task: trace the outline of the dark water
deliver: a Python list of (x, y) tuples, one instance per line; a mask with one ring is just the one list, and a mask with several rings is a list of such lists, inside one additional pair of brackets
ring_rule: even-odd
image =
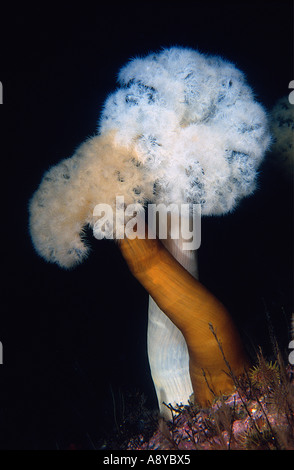
[[(64, 272), (43, 262), (33, 251), (27, 232), (27, 202), (48, 166), (72, 154), (77, 145), (95, 132), (100, 109), (108, 93), (116, 87), (116, 73), (128, 58), (170, 45), (190, 46), (204, 52), (223, 55), (244, 71), (259, 100), (270, 110), (277, 99), (287, 94), (289, 81), (293, 79), (292, 20), (291, 2), (195, 2), (149, 2), (141, 4), (84, 8), (73, 4), (68, 8), (33, 7), (4, 8), (0, 47), (0, 79), (3, 85), (3, 103), (0, 107), (4, 170), (2, 174), (2, 281), (0, 339), (3, 345), (3, 363), (0, 367), (0, 447), (6, 449), (68, 448), (72, 445), (82, 448), (100, 447), (105, 436), (115, 432), (136, 389), (146, 395), (146, 407), (151, 409), (156, 405), (146, 353), (147, 295), (127, 271), (118, 251), (110, 241), (99, 242), (89, 235), (92, 253), (88, 261), (73, 272)], [(293, 224), (292, 185), (284, 174), (265, 162), (261, 170), (258, 189), (254, 196), (243, 201), (237, 211), (229, 216), (202, 220), (202, 244), (199, 254), (201, 280), (224, 301), (231, 311), (251, 352), (260, 344), (270, 356), (272, 349), (271, 338), (275, 335), (282, 350), (287, 350), (292, 299)]]

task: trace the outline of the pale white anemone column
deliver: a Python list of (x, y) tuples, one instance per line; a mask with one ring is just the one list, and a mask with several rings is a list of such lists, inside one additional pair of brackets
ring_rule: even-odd
[[(158, 306), (151, 296), (149, 296), (147, 339), (147, 345), (149, 362), (152, 378), (157, 396), (160, 414), (170, 420), (172, 416), (170, 409), (166, 406), (170, 404), (174, 407), (183, 404), (188, 404), (193, 391), (189, 370), (189, 356), (186, 342), (182, 333)], [(168, 224), (167, 231), (167, 237), (161, 238), (161, 242), (176, 260), (194, 277), (198, 279), (197, 249), (187, 249), (187, 239), (183, 237), (181, 229), (177, 238), (172, 238), (171, 231), (171, 218), (169, 214), (166, 219)], [(189, 216), (189, 225), (192, 226), (198, 221)], [(159, 236), (159, 231), (157, 226), (157, 236)], [(180, 225), (180, 219), (178, 221)]]
[[(161, 310), (157, 305), (151, 296), (149, 296), (148, 322), (147, 339), (148, 357), (153, 381), (159, 405), (160, 413), (168, 419), (172, 418), (169, 408), (164, 404), (170, 404), (174, 406), (182, 404), (188, 404), (190, 396), (193, 392), (189, 371), (189, 358), (187, 346), (182, 333), (173, 323)], [(182, 240), (173, 240), (169, 238), (164, 243), (165, 246), (177, 261), (196, 278), (198, 278), (197, 259), (197, 253), (195, 250), (191, 251), (182, 251)]]

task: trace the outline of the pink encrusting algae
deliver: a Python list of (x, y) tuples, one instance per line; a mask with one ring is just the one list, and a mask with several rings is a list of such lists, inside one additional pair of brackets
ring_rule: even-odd
[[(239, 381), (234, 392), (228, 396), (216, 397), (211, 407), (203, 409), (193, 403), (189, 405), (171, 409), (173, 416), (172, 421), (167, 421), (163, 418), (159, 419), (158, 428), (149, 440), (145, 440), (143, 435), (136, 436), (129, 441), (127, 448), (131, 450), (253, 450), (294, 450), (294, 367), (289, 365), (284, 366), (280, 358), (274, 363), (267, 362), (260, 353), (258, 357), (258, 362), (248, 375)], [(251, 380), (258, 373), (259, 381)]]

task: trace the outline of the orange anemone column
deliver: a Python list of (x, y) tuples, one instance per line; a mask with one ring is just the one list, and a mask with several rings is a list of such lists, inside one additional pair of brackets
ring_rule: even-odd
[(232, 392), (234, 388), (232, 373), (237, 377), (243, 373), (245, 368), (249, 367), (249, 362), (245, 352), (238, 332), (229, 313), (222, 303), (175, 260), (158, 240), (142, 239), (131, 240), (126, 238), (119, 242), (120, 250), (132, 273), (148, 292), (162, 310), (183, 333), (188, 347), (189, 355), (189, 368), (195, 399), (201, 406), (207, 406), (215, 396)]

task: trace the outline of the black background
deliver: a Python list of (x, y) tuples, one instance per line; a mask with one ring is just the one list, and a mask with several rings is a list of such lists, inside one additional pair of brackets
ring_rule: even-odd
[[(269, 111), (277, 99), (289, 93), (288, 86), (293, 77), (293, 9), (290, 1), (220, 2), (160, 2), (102, 2), (61, 3), (57, 7), (41, 2), (36, 5), (11, 2), (9, 7), (1, 6), (0, 79), (3, 85), (4, 104), (0, 106), (1, 126), (2, 191), (0, 337), (3, 347), (3, 363), (0, 367), (0, 448), (5, 449), (64, 449), (72, 445), (82, 448), (98, 448), (106, 444), (105, 435), (115, 432), (123, 415), (122, 404), (137, 390), (147, 397), (146, 406), (152, 410), (156, 405), (146, 352), (146, 336), (148, 295), (130, 275), (115, 245), (107, 240), (99, 242), (88, 232), (92, 253), (88, 260), (74, 271), (66, 272), (44, 262), (34, 251), (28, 235), (28, 201), (49, 166), (72, 154), (77, 146), (95, 131), (102, 105), (108, 94), (115, 89), (117, 71), (130, 58), (173, 45), (188, 46), (206, 53), (218, 54), (235, 63), (246, 75), (259, 100)], [(267, 159), (260, 170), (258, 191), (253, 196), (244, 200), (233, 214), (223, 217), (202, 219), (202, 244), (199, 252), (200, 278), (229, 307), (252, 354), (260, 344), (270, 358), (272, 351), (271, 338), (274, 333), (286, 358), (289, 339), (289, 325), (292, 308), (292, 237), (292, 182)]]

